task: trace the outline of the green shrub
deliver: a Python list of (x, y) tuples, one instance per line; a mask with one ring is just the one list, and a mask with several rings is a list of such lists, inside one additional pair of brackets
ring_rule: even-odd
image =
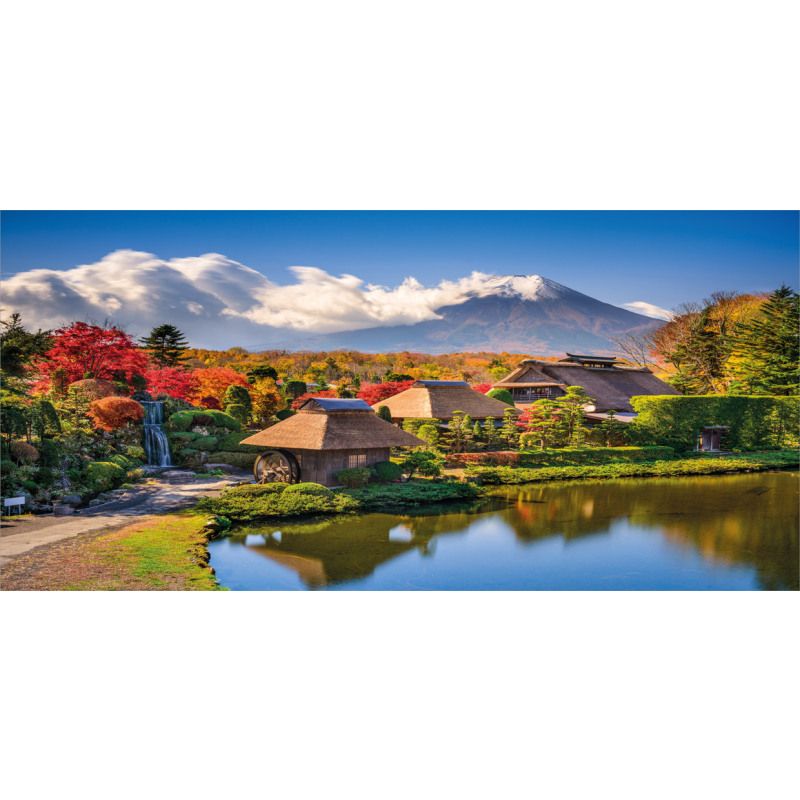
[(212, 463), (222, 463), (242, 469), (252, 470), (255, 462), (255, 458), (254, 454), (223, 451), (217, 451), (210, 454), (207, 460)]
[(188, 432), (193, 425), (193, 421), (198, 412), (194, 410), (179, 411), (171, 415), (166, 421), (163, 426), (164, 430), (169, 433)]
[(339, 490), (358, 502), (360, 510), (365, 511), (418, 506), (456, 500), (471, 500), (480, 496), (482, 491), (473, 484), (455, 482), (413, 481), (405, 484), (388, 486), (382, 485), (372, 485), (361, 488)]
[(235, 414), (231, 414), (230, 407), (240, 405), (245, 408), (246, 414), (249, 414), (252, 409), (252, 401), (249, 393), (245, 387), (233, 384), (227, 388), (225, 395), (223, 404), (226, 413), (237, 418)]
[(35, 475), (34, 479), (38, 485), (43, 487), (50, 486), (53, 482), (55, 478), (55, 474), (51, 468), (44, 466), (40, 466)]
[(429, 445), (429, 446), (434, 447), (438, 444), (440, 436), (438, 428), (434, 425), (421, 425), (415, 434)]
[(169, 433), (168, 436), (170, 443), (180, 446), (197, 439), (201, 438), (202, 434), (189, 431), (190, 432), (173, 433)]
[(238, 421), (231, 416), (221, 411), (215, 410), (205, 410), (203, 414), (212, 418), (214, 426), (223, 427), (231, 431), (237, 431), (241, 430), (242, 426)]
[(110, 455), (106, 456), (106, 461), (115, 464), (119, 466), (126, 471), (130, 469), (134, 466), (130, 460), (124, 456), (117, 453), (115, 453)]
[(245, 484), (226, 489), (224, 493), (227, 496), (231, 495), (235, 496), (256, 497), (271, 494), (277, 494), (282, 492), (287, 488), (287, 484), (283, 483), (267, 483), (263, 484)]
[(28, 493), (34, 494), (38, 491), (39, 487), (36, 482), (29, 480), (21, 480), (21, 485)]
[(250, 414), (247, 409), (243, 404), (230, 404), (225, 406), (225, 413), (239, 422), (242, 427), (247, 424), (249, 420)]
[(390, 409), (385, 405), (380, 405), (377, 410), (377, 415), (379, 418), (392, 423), (392, 417)]
[(218, 446), (219, 450), (229, 452), (257, 454), (265, 449), (256, 445), (245, 445), (240, 443), (245, 439), (253, 435), (250, 431), (231, 432), (220, 439)]
[(406, 454), (399, 463), (402, 470), (410, 476), (417, 474), (430, 477), (434, 477), (441, 474), (441, 460), (437, 455), (430, 451), (424, 450), (414, 450)]
[[(240, 522), (275, 517), (281, 518), (306, 515), (326, 515), (357, 511), (358, 503), (350, 497), (327, 490), (325, 494), (311, 493), (288, 490), (305, 484), (298, 484), (277, 492), (268, 492), (250, 496), (226, 492), (216, 498), (203, 499), (196, 506), (197, 510), (227, 517)], [(316, 485), (322, 489), (326, 488)]]
[(50, 439), (43, 439), (39, 441), (37, 448), (41, 457), (39, 462), (41, 466), (53, 468), (58, 466), (59, 460), (61, 453), (58, 444)]
[(91, 462), (84, 467), (81, 473), (81, 477), (82, 481), (90, 491), (95, 492), (104, 491), (115, 487), (123, 482), (126, 476), (126, 472), (123, 468), (112, 462)]
[(403, 469), (399, 464), (389, 461), (383, 461), (373, 464), (372, 467), (376, 473), (376, 477), (379, 482), (386, 482), (399, 480), (403, 473)]
[(0, 464), (0, 472), (5, 474), (9, 474), (16, 470), (16, 466), (13, 461), (8, 459), (4, 459)]
[(295, 414), (296, 412), (289, 408), (288, 408), (277, 411), (274, 416), (281, 421), (287, 419)]
[(418, 430), (423, 426), (431, 426), (435, 427), (442, 424), (441, 420), (434, 418), (407, 418), (403, 420), (402, 427), (403, 430), (412, 434), (416, 435)]
[(487, 392), (486, 396), (496, 399), (513, 407), (514, 403), (512, 394), (506, 389), (495, 388)]
[(355, 468), (348, 468), (336, 473), (336, 480), (342, 485), (349, 488), (354, 488), (366, 486), (371, 476), (371, 471), (365, 467), (357, 467)]
[(141, 446), (133, 445), (128, 445), (126, 448), (125, 453), (128, 458), (143, 463), (148, 459), (145, 451)]
[(298, 484), (288, 485), (285, 491), (293, 493), (309, 495), (326, 496), (332, 494), (332, 490), (321, 485), (321, 484), (309, 482), (303, 482)]
[(217, 437), (211, 436), (207, 436), (203, 437), (200, 437), (192, 441), (187, 445), (188, 449), (200, 450), (208, 452), (213, 452), (217, 448), (219, 440)]

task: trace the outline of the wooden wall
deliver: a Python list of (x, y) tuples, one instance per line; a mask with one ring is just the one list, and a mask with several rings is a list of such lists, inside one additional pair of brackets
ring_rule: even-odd
[(301, 481), (319, 483), (325, 486), (331, 487), (340, 485), (335, 480), (336, 473), (351, 466), (351, 461), (351, 456), (362, 456), (359, 463), (352, 466), (368, 466), (377, 462), (390, 460), (390, 448), (380, 448), (322, 451), (293, 449), (285, 448), (294, 454), (300, 466)]

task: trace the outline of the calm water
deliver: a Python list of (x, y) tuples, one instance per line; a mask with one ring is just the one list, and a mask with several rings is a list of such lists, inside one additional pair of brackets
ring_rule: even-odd
[(499, 488), (490, 500), (468, 506), (446, 505), (409, 515), (375, 514), (306, 523), (255, 525), (238, 528), (235, 536), (210, 543), (211, 562), (221, 583), (232, 590), (570, 590), (798, 590), (798, 471), (784, 472), (673, 479), (658, 479)]

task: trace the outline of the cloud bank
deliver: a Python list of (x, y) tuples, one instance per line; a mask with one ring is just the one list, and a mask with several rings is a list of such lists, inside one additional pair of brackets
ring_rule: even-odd
[(154, 326), (168, 321), (183, 331), (193, 346), (218, 349), (245, 344), (249, 346), (285, 345), (292, 332), (321, 333), (414, 323), (440, 318), (435, 309), (464, 302), (475, 294), (484, 294), (487, 275), (477, 272), (457, 281), (443, 281), (434, 287), (425, 287), (412, 277), (393, 288), (366, 283), (353, 275), (333, 276), (315, 267), (289, 267), (297, 282), (283, 286), (272, 282), (257, 271), (218, 254), (163, 260), (144, 252), (119, 249), (95, 263), (62, 271), (39, 269), (21, 273), (4, 282), (3, 303), (4, 312), (19, 311), (27, 328), (55, 328), (75, 320), (114, 321), (136, 337), (146, 335)]
[(672, 313), (653, 304), (641, 301), (622, 304), (622, 307), (639, 314), (653, 318), (667, 320), (672, 318)]

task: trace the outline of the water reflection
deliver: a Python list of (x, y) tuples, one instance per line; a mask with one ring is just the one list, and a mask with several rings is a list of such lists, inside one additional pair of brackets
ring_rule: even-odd
[[(798, 472), (499, 488), (482, 504), (456, 507), (449, 505), (405, 515), (375, 514), (316, 522), (247, 527), (234, 537), (212, 543), (212, 562), (223, 585), (241, 589), (282, 588), (418, 588), (431, 589), (636, 588), (640, 589), (727, 588), (798, 589)], [(295, 586), (273, 566), (288, 570), (303, 586)]]

